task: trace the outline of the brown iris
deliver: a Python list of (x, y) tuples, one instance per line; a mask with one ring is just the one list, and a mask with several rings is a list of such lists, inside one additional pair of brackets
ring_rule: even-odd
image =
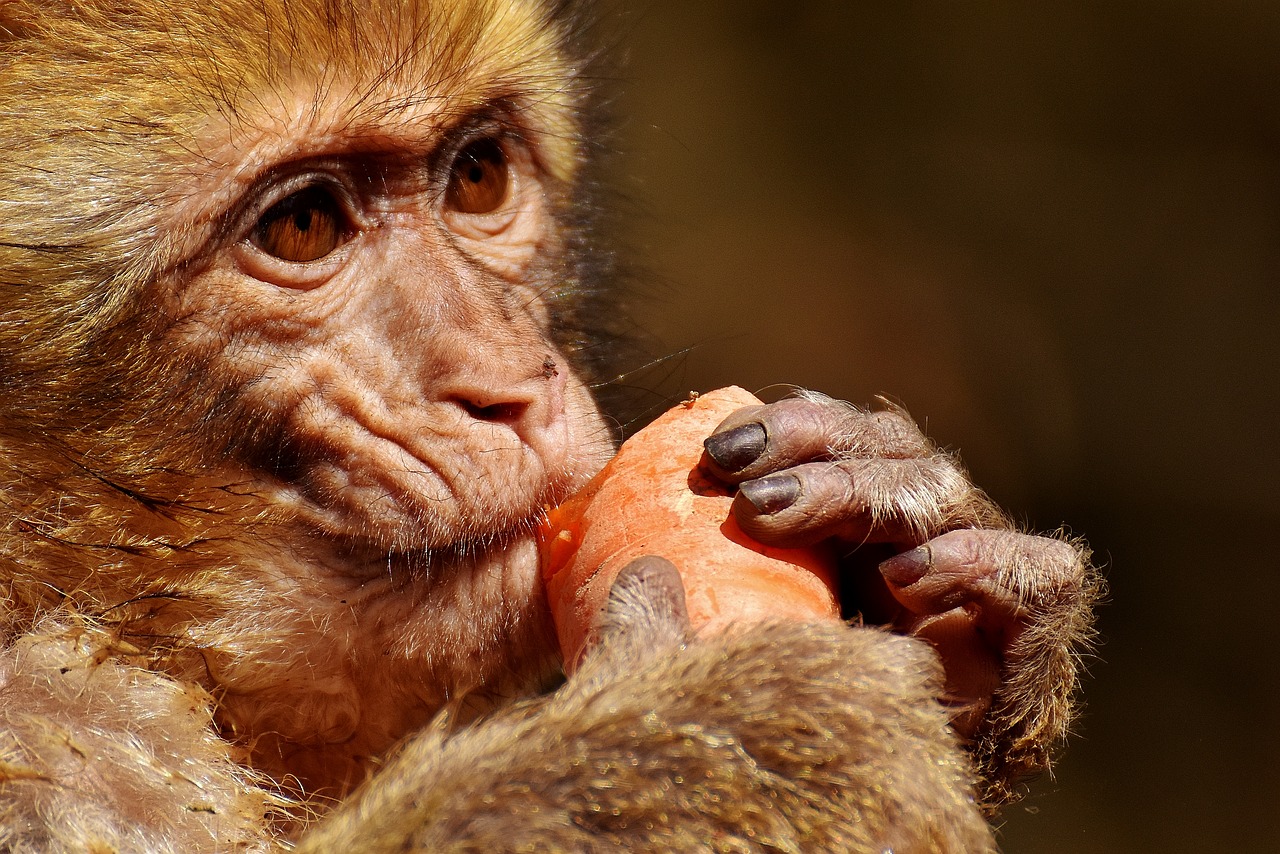
[(285, 261), (303, 263), (320, 259), (332, 252), (349, 239), (350, 228), (343, 207), (329, 188), (317, 185), (299, 190), (271, 207), (260, 218), (251, 235), (252, 242), (265, 253)]
[(509, 164), (500, 143), (495, 138), (483, 138), (468, 144), (459, 154), (453, 164), (445, 199), (446, 205), (451, 209), (460, 213), (477, 215), (490, 213), (498, 209), (507, 200), (510, 184)]

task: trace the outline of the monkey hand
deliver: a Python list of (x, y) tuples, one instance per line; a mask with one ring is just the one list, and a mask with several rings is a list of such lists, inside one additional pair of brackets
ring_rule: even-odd
[(662, 558), (645, 557), (628, 564), (617, 577), (580, 668), (553, 694), (506, 708), (476, 725), (451, 731), (441, 724), (416, 737), (381, 773), (300, 842), (298, 854), (336, 850), (385, 851), (753, 851), (757, 850), (994, 852), (991, 831), (975, 805), (971, 764), (947, 726), (945, 712), (934, 699), (941, 675), (936, 659), (919, 643), (878, 630), (852, 630), (837, 623), (785, 623), (692, 638), (677, 569)]
[(763, 543), (791, 546), (831, 540), (842, 553), (842, 593), (847, 611), (931, 642), (944, 664), (947, 685), (940, 699), (952, 709), (952, 727), (969, 739), (992, 805), (1011, 799), (1014, 781), (1047, 767), (1051, 749), (1065, 735), (1074, 706), (1081, 652), (1091, 638), (1092, 610), (1100, 585), (1081, 544), (1015, 532), (1006, 516), (973, 484), (955, 459), (932, 444), (904, 413), (893, 407), (868, 412), (812, 393), (773, 404), (743, 408), (726, 419), (706, 442), (705, 468), (721, 479), (740, 488), (732, 509), (742, 529)]

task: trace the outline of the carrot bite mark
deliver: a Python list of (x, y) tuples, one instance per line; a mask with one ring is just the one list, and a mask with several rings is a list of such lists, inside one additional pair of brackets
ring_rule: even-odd
[(628, 440), (600, 473), (568, 501), (550, 511), (538, 533), (542, 573), (567, 670), (573, 669), (608, 597), (614, 578), (631, 560), (646, 555), (658, 555), (671, 561), (681, 572), (692, 627), (701, 634), (768, 620), (840, 620), (833, 560), (819, 549), (785, 549), (766, 546), (749, 538), (731, 517), (732, 491), (702, 473), (703, 440), (734, 410), (761, 402), (741, 388), (731, 387), (707, 393), (673, 408)]

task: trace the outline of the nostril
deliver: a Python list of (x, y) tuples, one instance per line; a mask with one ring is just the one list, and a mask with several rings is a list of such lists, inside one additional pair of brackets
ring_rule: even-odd
[[(441, 402), (456, 407), (456, 412), (476, 426), (502, 427), (513, 431), (527, 444), (540, 447), (547, 439), (542, 435), (562, 421), (565, 415), (565, 372), (556, 370), (554, 364), (547, 366), (548, 359), (540, 366), (543, 370), (520, 377), (509, 377), (511, 371), (506, 364), (501, 375), (495, 377), (485, 375), (461, 378), (442, 392)], [(518, 362), (509, 368), (520, 368)]]
[(521, 420), (528, 408), (528, 402), (502, 402), (485, 405), (469, 400), (464, 399), (459, 401), (464, 410), (472, 417), (478, 420), (492, 423), (507, 424), (515, 424)]

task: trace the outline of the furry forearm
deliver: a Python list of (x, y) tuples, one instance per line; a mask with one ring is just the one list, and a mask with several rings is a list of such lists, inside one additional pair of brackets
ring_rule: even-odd
[(646, 850), (994, 851), (990, 831), (975, 808), (968, 761), (947, 730), (946, 715), (934, 699), (940, 674), (935, 659), (923, 644), (873, 630), (831, 626), (776, 625), (687, 644), (654, 644), (652, 637), (624, 638), (597, 654), (558, 693), (508, 710), (482, 724), (450, 734), (439, 728), (412, 741), (370, 787), (303, 842), (300, 851), (329, 851), (343, 845), (365, 851)]

